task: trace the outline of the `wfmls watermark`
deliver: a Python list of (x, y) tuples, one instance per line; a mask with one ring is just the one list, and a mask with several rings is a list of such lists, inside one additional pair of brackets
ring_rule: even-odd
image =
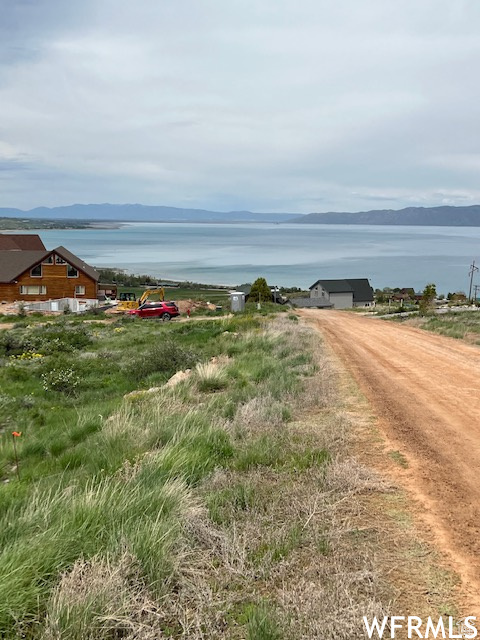
[(363, 619), (368, 638), (389, 638), (393, 639), (397, 637), (405, 638), (405, 632), (409, 639), (415, 638), (450, 639), (469, 639), (476, 638), (478, 634), (476, 624), (476, 617), (470, 616), (464, 618), (460, 620), (456, 620), (450, 616), (445, 618), (441, 617), (435, 620), (430, 617), (423, 619), (417, 616), (386, 616), (381, 619), (374, 618), (370, 623), (365, 615)]

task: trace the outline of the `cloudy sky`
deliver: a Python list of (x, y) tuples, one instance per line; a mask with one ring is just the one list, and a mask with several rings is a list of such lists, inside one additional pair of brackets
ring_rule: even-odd
[(480, 82), (480, 2), (476, 0), (169, 0), (0, 0), (0, 206), (25, 208), (94, 202), (134, 202), (215, 209), (300, 212), (480, 203)]

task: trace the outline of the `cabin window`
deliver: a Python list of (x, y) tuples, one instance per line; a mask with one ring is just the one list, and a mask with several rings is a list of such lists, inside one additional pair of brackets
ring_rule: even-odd
[(67, 277), (71, 278), (75, 278), (79, 276), (78, 270), (70, 265), (68, 265), (67, 268)]
[(77, 285), (76, 287), (75, 285), (75, 295), (85, 295), (85, 286), (81, 285)]
[(50, 265), (54, 263), (54, 260), (53, 255), (49, 255), (43, 260), (43, 264), (47, 264)]
[(55, 257), (55, 261), (57, 265), (61, 265), (66, 264), (66, 261), (62, 258), (60, 256), (56, 255)]
[(22, 285), (21, 287), (20, 285), (20, 294), (25, 295), (46, 295), (47, 291), (47, 290), (46, 286), (36, 286), (30, 285), (26, 286)]
[(42, 265), (40, 264), (38, 265), (37, 265), (30, 270), (30, 273), (31, 277), (42, 277)]

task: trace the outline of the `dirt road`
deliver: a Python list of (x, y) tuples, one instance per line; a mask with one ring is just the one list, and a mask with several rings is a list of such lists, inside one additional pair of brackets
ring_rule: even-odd
[(401, 475), (401, 480), (414, 497), (439, 549), (444, 552), (461, 578), (470, 601), (480, 613), (480, 348), (414, 328), (345, 312), (305, 310), (300, 314), (320, 330), (333, 350), (353, 374), (377, 414), (389, 447), (400, 451), (408, 459), (408, 467)]

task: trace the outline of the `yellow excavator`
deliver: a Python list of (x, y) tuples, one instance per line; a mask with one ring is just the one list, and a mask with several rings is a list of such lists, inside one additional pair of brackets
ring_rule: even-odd
[(164, 301), (164, 287), (153, 289), (149, 289), (145, 290), (138, 300), (133, 292), (127, 292), (119, 294), (119, 302), (117, 306), (117, 310), (125, 310), (136, 309), (138, 308), (149, 299), (151, 295), (158, 294), (161, 301)]

